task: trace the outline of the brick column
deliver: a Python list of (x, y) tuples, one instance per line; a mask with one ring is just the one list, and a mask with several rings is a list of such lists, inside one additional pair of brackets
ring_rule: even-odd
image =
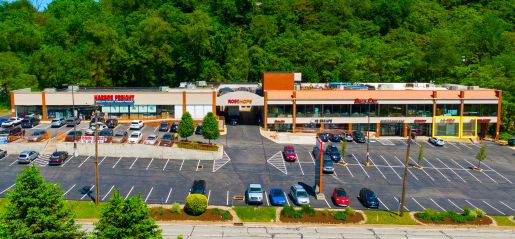
[[(460, 96), (460, 119), (459, 126), (460, 124), (459, 131), (460, 131), (459, 133), (460, 139), (463, 133), (463, 123), (464, 105), (464, 99), (465, 91), (460, 91), (459, 98)], [(477, 132), (476, 133), (477, 135)]]
[(403, 137), (408, 137), (408, 123), (405, 123), (403, 124), (404, 128)]
[(11, 111), (11, 117), (16, 117), (15, 105), (14, 96), (14, 92), (11, 91), (10, 93), (10, 97)]
[(263, 125), (265, 130), (269, 129), (268, 128), (268, 124), (267, 120), (268, 116), (268, 93), (266, 90), (264, 93), (264, 108), (263, 113), (264, 111), (263, 120)]
[(495, 92), (498, 98), (498, 103), (497, 120), (496, 124), (495, 141), (497, 142), (499, 141), (500, 127), (501, 123), (501, 119), (502, 103), (502, 92), (503, 91), (499, 90)]
[(41, 92), (42, 100), (42, 120), (47, 120), (47, 113), (46, 96), (46, 92), (44, 91)]
[(380, 123), (376, 123), (376, 138), (379, 138), (380, 136)]
[(292, 131), (295, 132), (296, 128), (296, 91), (293, 91), (292, 97), (293, 101), (292, 112)]
[(352, 123), (350, 123), (349, 122), (348, 127), (349, 132), (352, 132)]
[(217, 108), (216, 101), (216, 91), (213, 91), (212, 94), (212, 112), (216, 118), (216, 106)]
[(182, 92), (183, 104), (183, 108), (182, 106), (183, 110), (183, 115), (186, 111), (186, 103), (187, 105), (186, 98), (186, 91), (184, 91)]

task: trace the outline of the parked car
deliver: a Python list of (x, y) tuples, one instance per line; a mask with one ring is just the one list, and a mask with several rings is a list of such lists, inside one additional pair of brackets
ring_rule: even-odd
[(434, 137), (431, 137), (427, 140), (431, 143), (436, 146), (444, 146), (445, 143), (443, 139)]
[(297, 159), (297, 155), (293, 146), (289, 145), (291, 146), (284, 146), (283, 152), (283, 156), (286, 161), (293, 162)]
[(65, 137), (65, 142), (74, 142), (75, 139), (75, 141), (79, 141), (81, 140), (82, 132), (80, 131), (70, 131)]
[(135, 143), (135, 144), (139, 143), (142, 139), (142, 133), (139, 131), (135, 131), (131, 133), (128, 139), (128, 143)]
[(38, 125), (40, 122), (40, 120), (36, 118), (26, 118), (21, 121), (21, 127), (24, 128), (31, 128)]
[(270, 204), (274, 206), (282, 206), (286, 204), (287, 203), (286, 200), (287, 200), (285, 194), (283, 190), (278, 188), (271, 188), (269, 192)]
[(104, 129), (98, 132), (98, 136), (102, 136), (104, 137), (103, 141), (104, 143), (108, 143), (112, 141), (113, 133), (113, 129), (107, 128)]
[(58, 128), (64, 126), (66, 122), (64, 118), (56, 118), (52, 120), (50, 126), (53, 128)]
[(360, 143), (365, 143), (366, 141), (366, 139), (364, 135), (361, 131), (354, 131), (353, 134), (353, 138), (355, 142)]
[(379, 206), (379, 201), (374, 192), (371, 190), (367, 188), (362, 188), (360, 191), (358, 199), (365, 207), (370, 208), (376, 208), (376, 210)]
[(97, 122), (95, 127), (95, 122), (90, 122), (90, 128), (85, 131), (85, 134), (89, 136), (94, 136), (95, 132), (95, 128), (99, 128), (98, 129), (99, 132), (103, 130), (108, 129), (108, 128), (105, 124), (101, 122)]
[(353, 137), (351, 133), (347, 132), (345, 133), (344, 134), (344, 138), (347, 142), (351, 142), (353, 141)]
[(109, 128), (114, 128), (118, 126), (118, 120), (116, 119), (108, 119), (107, 121), (106, 119), (105, 125)]
[(143, 128), (144, 126), (144, 125), (143, 121), (139, 120), (132, 120), (129, 129), (134, 130), (139, 130)]
[(6, 157), (7, 155), (7, 151), (5, 150), (0, 149), (0, 159)]
[(2, 123), (2, 127), (10, 127), (19, 125), (23, 119), (18, 117), (12, 117), (10, 118), (6, 121)]
[(52, 154), (49, 159), (49, 165), (59, 165), (65, 162), (68, 158), (68, 153), (65, 151), (57, 151), (53, 153)]
[(259, 184), (250, 184), (246, 191), (246, 195), (245, 196), (247, 204), (262, 204), (263, 202), (263, 196), (264, 198), (262, 186)]
[(1, 125), (2, 124), (7, 121), (9, 121), (5, 118), (0, 118), (0, 127)]
[(233, 126), (236, 126), (238, 123), (238, 116), (231, 116), (229, 119), (229, 124)]
[(200, 194), (205, 195), (206, 193), (206, 181), (204, 180), (195, 180), (193, 183), (192, 188), (191, 186), (190, 193), (193, 194)]
[(153, 145), (155, 145), (158, 141), (159, 137), (157, 135), (153, 134), (150, 134), (152, 135), (147, 136), (146, 140), (145, 138), (144, 144)]
[(90, 123), (93, 122), (100, 122), (104, 123), (105, 122), (105, 118), (101, 116), (95, 116), (97, 117), (92, 117)]
[(162, 122), (159, 127), (158, 130), (161, 132), (168, 132), (170, 129), (170, 125), (166, 122)]
[(342, 138), (340, 134), (334, 133), (330, 133), (329, 136), (329, 140), (332, 142), (341, 142)]
[(326, 152), (334, 162), (338, 162), (342, 159), (341, 154), (337, 146), (333, 144), (329, 144), (326, 148)]
[(291, 186), (290, 191), (290, 195), (293, 201), (296, 205), (306, 205), (310, 203), (310, 201), (309, 196), (307, 192), (301, 185), (297, 184), (298, 185)]
[(0, 136), (19, 136), (23, 135), (24, 131), (20, 126), (14, 126), (7, 128), (3, 128), (0, 132)]
[(67, 127), (71, 127), (79, 125), (81, 121), (80, 118), (74, 117), (70, 117), (66, 119), (66, 125)]
[(44, 130), (37, 130), (33, 132), (32, 133), (29, 137), (28, 135), (28, 141), (31, 142), (38, 142), (43, 140), (44, 139), (48, 138), (48, 132)]
[(160, 141), (159, 146), (172, 146), (172, 141), (175, 140), (173, 136), (172, 135), (167, 133), (168, 134), (164, 134)]
[(324, 142), (328, 142), (329, 138), (328, 140), (328, 135), (325, 133), (319, 133), (317, 137), (322, 141)]
[[(323, 155), (323, 162), (322, 169), (323, 173), (327, 173), (329, 174), (334, 173), (334, 165), (333, 161), (330, 156), (327, 152), (322, 151)], [(312, 153), (315, 160), (316, 161), (318, 162), (319, 160), (320, 154), (320, 150), (319, 148), (315, 146), (313, 149)]]
[(170, 129), (170, 133), (171, 132), (175, 133), (178, 132), (179, 125), (177, 124), (179, 123), (175, 123), (175, 122), (171, 125)]
[(35, 151), (24, 151), (20, 153), (18, 157), (18, 163), (29, 163), (36, 159), (38, 157), (39, 153)]
[(202, 125), (200, 124), (199, 123), (195, 129), (195, 134), (200, 135), (202, 132)]
[(349, 206), (350, 203), (349, 198), (345, 190), (341, 187), (336, 187), (338, 188), (335, 188), (332, 195), (332, 199), (335, 205), (342, 207), (346, 207)]
[(117, 131), (114, 135), (112, 139), (112, 143), (125, 143), (127, 141), (128, 137), (128, 132), (126, 131)]

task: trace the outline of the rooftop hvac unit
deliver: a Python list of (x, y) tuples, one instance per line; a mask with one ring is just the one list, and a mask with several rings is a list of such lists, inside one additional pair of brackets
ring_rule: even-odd
[(467, 90), (478, 90), (479, 88), (479, 86), (467, 86)]
[(188, 86), (188, 82), (180, 82), (179, 88), (186, 88)]
[(394, 85), (392, 84), (379, 84), (378, 87), (378, 89), (383, 90), (392, 90), (394, 89)]
[(72, 92), (72, 91), (77, 92), (79, 90), (79, 86), (77, 85), (70, 85), (67, 87), (67, 91)]
[(450, 90), (458, 90), (459, 87), (456, 85), (449, 85), (447, 88)]
[(170, 88), (169, 86), (160, 86), (159, 89), (159, 91), (164, 92), (168, 92)]
[(45, 88), (44, 91), (47, 92), (56, 92), (56, 88)]
[(302, 73), (294, 73), (294, 81), (297, 82), (301, 82), (302, 78)]
[(207, 87), (207, 82), (205, 81), (198, 81), (197, 84), (198, 87)]

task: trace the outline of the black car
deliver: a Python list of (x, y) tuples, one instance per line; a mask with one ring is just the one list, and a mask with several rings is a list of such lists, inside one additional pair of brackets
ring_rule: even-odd
[(56, 151), (50, 156), (48, 165), (59, 165), (65, 162), (68, 157), (68, 153), (65, 151)]
[(162, 122), (160, 125), (158, 130), (162, 132), (168, 132), (170, 128), (169, 124), (166, 122)]
[(21, 121), (21, 127), (24, 128), (31, 128), (39, 124), (40, 120), (36, 118), (26, 118)]
[(3, 158), (7, 156), (7, 151), (0, 149), (0, 158)]
[(328, 137), (331, 142), (341, 142), (342, 137), (341, 136), (340, 134), (331, 133), (330, 135), (329, 133), (329, 137)]
[(195, 130), (195, 134), (200, 135), (202, 132), (202, 125), (200, 124), (198, 125), (197, 126)]
[(365, 143), (366, 141), (365, 137), (363, 133), (359, 131), (354, 131), (353, 134), (353, 138), (355, 142), (360, 143)]
[(329, 154), (330, 158), (335, 162), (339, 162), (342, 158), (340, 152), (337, 147), (337, 146), (333, 144), (329, 144), (326, 149), (326, 153)]
[(374, 192), (371, 190), (367, 188), (363, 188), (360, 190), (359, 197), (360, 198), (358, 198), (363, 205), (368, 208), (376, 208), (376, 210), (379, 206), (379, 201)]
[(238, 116), (232, 116), (229, 118), (229, 122), (231, 126), (232, 125), (234, 126), (238, 124)]
[(190, 190), (191, 194), (201, 194), (205, 195), (206, 188), (206, 184), (205, 180), (195, 180)]
[(118, 124), (118, 120), (116, 119), (108, 119), (105, 123), (105, 125), (109, 128), (115, 128)]
[(173, 123), (170, 128), (170, 132), (176, 133), (178, 131), (179, 125), (177, 123)]
[(318, 133), (318, 137), (321, 141), (325, 142), (328, 142), (329, 138), (328, 140), (328, 135), (325, 133), (320, 133), (319, 135)]
[(0, 132), (0, 136), (20, 136), (24, 134), (24, 130), (19, 126), (12, 126), (14, 127), (5, 128), (1, 129)]
[(108, 136), (113, 136), (114, 132), (113, 133), (113, 129), (107, 128), (105, 129), (104, 129), (98, 132), (98, 135), (101, 136), (110, 137)]

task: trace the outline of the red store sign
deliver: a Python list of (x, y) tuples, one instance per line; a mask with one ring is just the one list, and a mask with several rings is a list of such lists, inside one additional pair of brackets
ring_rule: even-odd
[(228, 99), (228, 104), (252, 104), (252, 99)]
[(417, 119), (416, 120), (415, 118), (414, 123), (424, 123), (428, 120)]
[(491, 121), (490, 119), (477, 119), (476, 122), (479, 123), (487, 123)]
[(455, 119), (453, 118), (444, 119), (446, 118), (442, 119), (440, 119), (440, 122), (445, 123), (451, 123), (455, 122)]
[(94, 95), (94, 100), (97, 101), (134, 101), (134, 95)]
[(356, 104), (377, 104), (379, 100), (370, 98), (368, 99), (362, 99), (356, 98), (354, 102)]

